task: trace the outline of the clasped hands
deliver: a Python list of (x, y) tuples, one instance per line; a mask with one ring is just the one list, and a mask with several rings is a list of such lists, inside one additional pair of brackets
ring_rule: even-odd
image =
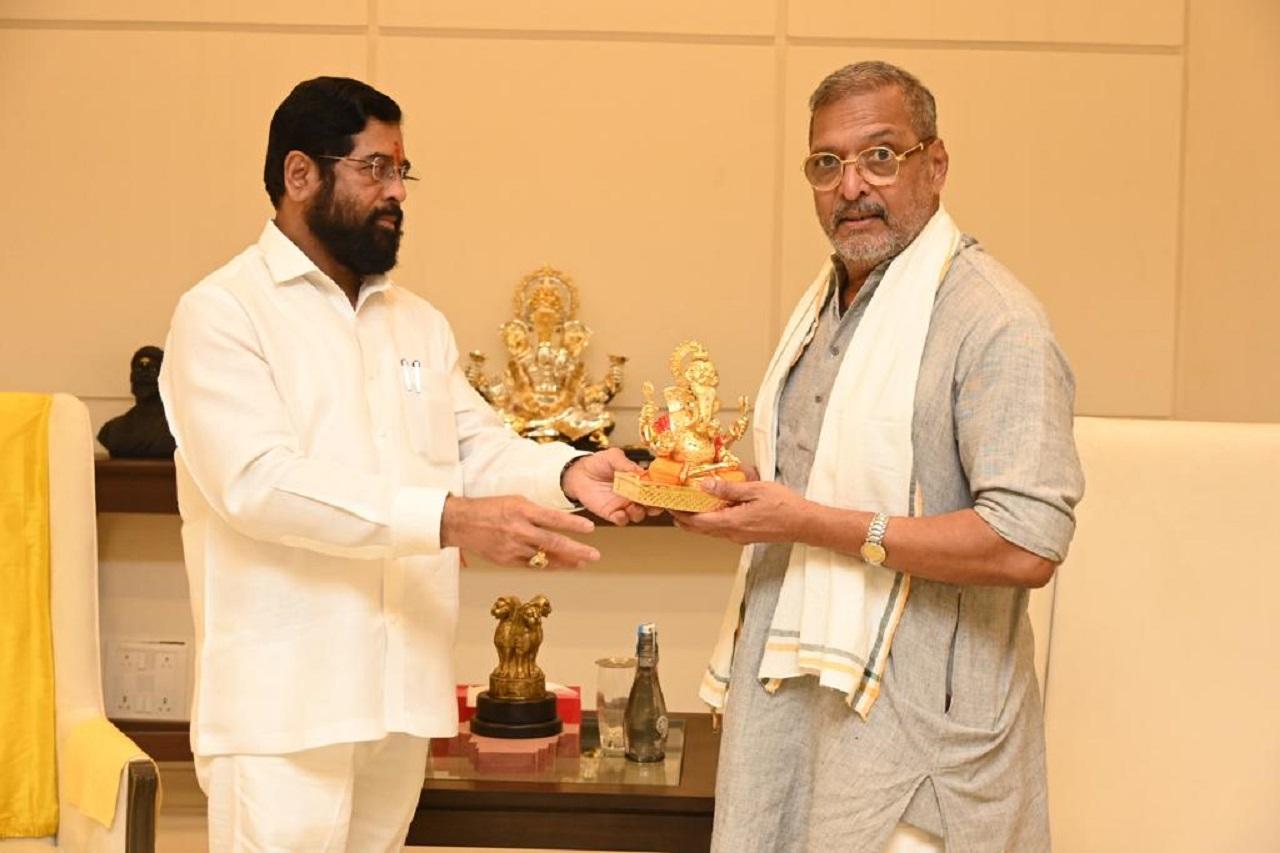
[(728, 540), (737, 544), (804, 541), (806, 525), (812, 520), (814, 505), (799, 494), (780, 483), (760, 481), (754, 468), (743, 466), (749, 482), (738, 483), (709, 478), (700, 481), (700, 486), (710, 494), (729, 502), (728, 506), (712, 511), (700, 513), (671, 512), (677, 527), (692, 532)]
[[(531, 559), (545, 553), (548, 568), (579, 568), (600, 558), (600, 551), (565, 535), (592, 533), (595, 524), (581, 516), (540, 506), (520, 496), (471, 498), (447, 497), (441, 521), (441, 545), (479, 554), (494, 563), (510, 566), (529, 565)], [(701, 481), (702, 488), (730, 504), (719, 510), (701, 513), (672, 512), (676, 526), (684, 530), (725, 539), (740, 544), (802, 540), (804, 527), (811, 514), (812, 504), (791, 489), (774, 482), (762, 482), (748, 469), (749, 482), (737, 483), (711, 479)], [(592, 513), (621, 527), (661, 511), (645, 507), (613, 493), (613, 473), (643, 471), (616, 448), (582, 457), (567, 469), (561, 482), (565, 494)]]

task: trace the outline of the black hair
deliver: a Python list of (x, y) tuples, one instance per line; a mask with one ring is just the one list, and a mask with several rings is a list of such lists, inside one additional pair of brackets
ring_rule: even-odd
[(332, 161), (318, 159), (326, 155), (345, 156), (354, 148), (354, 136), (363, 131), (370, 118), (390, 124), (401, 123), (401, 109), (393, 99), (361, 81), (338, 77), (318, 77), (298, 84), (278, 107), (271, 120), (263, 177), (266, 190), (274, 206), (278, 206), (284, 191), (284, 162), (288, 152), (297, 150), (316, 160), (326, 176), (332, 171)]

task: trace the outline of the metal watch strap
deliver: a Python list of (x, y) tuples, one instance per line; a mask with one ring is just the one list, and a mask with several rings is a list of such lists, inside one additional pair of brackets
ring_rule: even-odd
[(887, 557), (883, 542), (889, 518), (885, 513), (876, 513), (869, 524), (866, 538), (859, 550), (859, 556), (870, 565), (879, 567), (883, 565)]
[(876, 513), (869, 525), (866, 541), (878, 545), (883, 545), (883, 539), (886, 532), (889, 518), (886, 513)]

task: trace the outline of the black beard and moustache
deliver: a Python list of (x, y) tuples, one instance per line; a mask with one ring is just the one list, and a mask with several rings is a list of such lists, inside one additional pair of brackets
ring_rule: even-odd
[[(335, 182), (331, 176), (304, 215), (308, 227), (337, 261), (361, 277), (385, 273), (395, 267), (402, 231), (403, 213), (398, 202), (390, 201), (374, 209), (362, 221), (349, 204), (335, 202)], [(378, 219), (389, 214), (394, 215), (395, 227), (392, 231), (379, 224)]]

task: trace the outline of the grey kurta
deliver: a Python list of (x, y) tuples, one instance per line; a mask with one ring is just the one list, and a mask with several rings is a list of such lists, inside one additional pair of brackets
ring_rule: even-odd
[[(790, 552), (789, 544), (757, 546), (749, 573), (724, 720), (713, 849), (727, 853), (799, 851), (880, 851), (900, 819), (944, 837), (947, 851), (1041, 851), (1049, 848), (1042, 714), (1033, 663), (1033, 644), (1025, 589), (952, 585), (913, 578), (906, 608), (892, 645), (882, 693), (864, 723), (848, 706), (842, 693), (818, 686), (813, 676), (788, 679), (770, 696), (756, 676)], [(968, 237), (937, 292), (917, 384), (913, 422), (914, 482), (925, 516), (973, 507), (1003, 538), (1051, 560), (1062, 561), (1074, 529), (1073, 507), (1084, 491), (1072, 435), (1073, 378), (1034, 296)], [(847, 311), (840, 313), (836, 281), (810, 342), (788, 377), (779, 404), (776, 479), (800, 493), (805, 491), (827, 401), (841, 360), (888, 264), (873, 272)]]

